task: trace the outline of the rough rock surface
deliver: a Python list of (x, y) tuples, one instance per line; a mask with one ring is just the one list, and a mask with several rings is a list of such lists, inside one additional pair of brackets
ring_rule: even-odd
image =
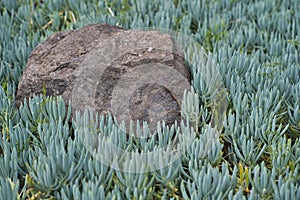
[(173, 124), (175, 120), (180, 121), (180, 106), (184, 90), (190, 88), (190, 82), (189, 71), (184, 64), (183, 53), (179, 46), (170, 36), (156, 31), (126, 30), (111, 25), (90, 25), (78, 30), (55, 33), (33, 51), (29, 59), (19, 84), (16, 100), (18, 105), (24, 98), (41, 92), (44, 85), (48, 95), (61, 95), (66, 102), (71, 101), (73, 110), (83, 111), (86, 107), (102, 114), (110, 112), (120, 121), (124, 120), (128, 126), (131, 120), (147, 121), (152, 131), (156, 129), (157, 121), (164, 121), (169, 125)]
[(121, 29), (117, 27), (105, 24), (103, 25), (89, 25), (77, 30), (58, 32), (49, 37), (47, 40), (39, 45), (32, 51), (19, 83), (16, 99), (17, 106), (19, 106), (23, 99), (32, 95), (42, 93), (43, 87), (46, 87), (46, 94), (49, 96), (54, 96), (61, 95), (67, 103), (71, 98), (73, 86), (73, 82), (75, 79), (75, 73), (79, 68), (79, 66), (89, 52), (97, 46), (99, 39), (103, 40), (107, 40), (111, 34), (115, 33)]

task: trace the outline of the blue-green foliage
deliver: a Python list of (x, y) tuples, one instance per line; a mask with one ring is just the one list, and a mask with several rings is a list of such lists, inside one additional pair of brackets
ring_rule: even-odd
[[(240, 199), (300, 199), (300, 39), (300, 2), (291, 0), (256, 0), (252, 1), (220, 0), (211, 1), (203, 0), (106, 0), (102, 1), (58, 0), (1, 0), (0, 5), (0, 136), (0, 199), (36, 199), (45, 198), (68, 199)], [(177, 124), (169, 128), (164, 126), (150, 139), (126, 138), (118, 125), (114, 124), (112, 116), (100, 116), (94, 123), (95, 127), (84, 127), (90, 130), (100, 128), (111, 141), (123, 150), (146, 152), (155, 150), (169, 143), (177, 132), (195, 132), (196, 138), (189, 146), (180, 159), (164, 168), (153, 172), (137, 173), (119, 171), (104, 165), (86, 150), (81, 140), (80, 129), (88, 124), (68, 123), (71, 110), (66, 108), (62, 98), (35, 96), (23, 102), (18, 110), (14, 105), (17, 85), (29, 55), (33, 48), (56, 31), (78, 28), (91, 23), (107, 23), (127, 28), (158, 27), (172, 29), (188, 35), (196, 40), (205, 48), (218, 64), (218, 68), (227, 91), (228, 110), (223, 122), (224, 127), (212, 150), (203, 155), (207, 147), (209, 127), (205, 126), (211, 115), (209, 106), (199, 106), (199, 102), (205, 102), (207, 98), (200, 74), (191, 65), (193, 91), (203, 94), (190, 93), (185, 97), (183, 115), (191, 125), (190, 129)], [(128, 160), (127, 170), (145, 165)], [(142, 135), (149, 131), (146, 127), (137, 127), (137, 132)], [(85, 115), (83, 122), (90, 119)]]

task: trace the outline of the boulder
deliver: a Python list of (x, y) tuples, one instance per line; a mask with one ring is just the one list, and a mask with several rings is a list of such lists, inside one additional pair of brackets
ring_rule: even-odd
[(67, 103), (70, 99), (71, 100), (73, 85), (75, 78), (75, 74), (82, 62), (90, 51), (96, 47), (100, 38), (104, 40), (110, 37), (110, 35), (122, 29), (121, 28), (104, 24), (102, 25), (88, 25), (78, 30), (64, 31), (55, 33), (48, 38), (42, 43), (37, 46), (31, 53), (29, 57), (25, 68), (19, 82), (16, 98), (16, 105), (19, 106), (23, 99), (31, 96), (34, 94), (42, 93), (43, 88), (46, 87), (46, 96), (54, 96), (61, 95)]
[(81, 111), (87, 108), (101, 114), (112, 113), (119, 122), (124, 120), (128, 127), (131, 120), (147, 121), (151, 131), (155, 131), (158, 121), (164, 121), (168, 125), (172, 125), (176, 119), (179, 123), (181, 119), (180, 108), (183, 95), (185, 89), (190, 89), (190, 76), (188, 68), (186, 67), (182, 49), (171, 36), (157, 31), (127, 30), (114, 26), (93, 24), (76, 30), (55, 33), (44, 42), (36, 47), (31, 54), (19, 83), (16, 99), (17, 106), (26, 98), (41, 93), (45, 86), (46, 95), (56, 96), (61, 95), (66, 103), (70, 101), (72, 105), (72, 112)]

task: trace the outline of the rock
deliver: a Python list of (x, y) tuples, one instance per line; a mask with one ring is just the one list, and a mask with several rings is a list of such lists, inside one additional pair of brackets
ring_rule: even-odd
[(78, 70), (81, 63), (91, 50), (97, 46), (99, 39), (107, 40), (113, 32), (114, 33), (122, 29), (105, 24), (103, 25), (89, 25), (77, 30), (67, 31), (55, 33), (42, 43), (35, 48), (30, 55), (23, 73), (19, 82), (16, 98), (16, 105), (19, 106), (23, 99), (42, 92), (44, 86), (46, 89), (46, 95), (53, 96), (62, 95), (67, 104), (71, 97), (73, 86), (73, 82), (75, 79), (75, 72)]
[(183, 53), (179, 45), (168, 35), (156, 31), (126, 30), (111, 25), (90, 25), (78, 30), (57, 33), (50, 37), (32, 52), (20, 81), (16, 98), (18, 105), (24, 98), (41, 92), (44, 84), (48, 95), (61, 95), (66, 102), (71, 101), (73, 111), (82, 111), (87, 108), (102, 114), (110, 112), (120, 121), (124, 120), (128, 128), (130, 120), (147, 121), (151, 131), (155, 131), (158, 121), (164, 120), (168, 126), (173, 124), (175, 120), (181, 121), (180, 108), (184, 90), (190, 88), (190, 78), (189, 71), (185, 65)]

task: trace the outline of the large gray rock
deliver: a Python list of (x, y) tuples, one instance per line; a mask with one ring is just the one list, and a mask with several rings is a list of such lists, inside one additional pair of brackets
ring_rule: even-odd
[(83, 111), (86, 107), (104, 115), (109, 111), (120, 121), (124, 120), (128, 126), (131, 120), (147, 121), (152, 131), (156, 129), (157, 122), (163, 120), (169, 125), (173, 124), (175, 120), (180, 121), (180, 108), (184, 90), (190, 88), (190, 78), (188, 69), (184, 64), (183, 53), (179, 45), (168, 35), (155, 31), (125, 30), (111, 25), (90, 25), (78, 30), (57, 33), (48, 38), (45, 42), (41, 44), (32, 52), (19, 84), (16, 100), (18, 105), (24, 98), (41, 92), (44, 84), (48, 95), (61, 95), (66, 102), (71, 101), (73, 110)]
[(22, 102), (25, 97), (29, 97), (34, 94), (38, 94), (42, 92), (43, 87), (46, 87), (46, 92), (48, 96), (54, 96), (61, 95), (67, 103), (71, 99), (73, 86), (73, 82), (75, 79), (75, 73), (79, 68), (79, 66), (89, 52), (97, 46), (99, 39), (103, 40), (107, 40), (111, 34), (115, 33), (121, 29), (117, 27), (104, 24), (105, 25), (92, 25), (86, 26), (78, 30), (75, 30), (55, 33), (44, 42), (39, 45), (32, 51), (19, 83), (16, 99), (17, 107)]

